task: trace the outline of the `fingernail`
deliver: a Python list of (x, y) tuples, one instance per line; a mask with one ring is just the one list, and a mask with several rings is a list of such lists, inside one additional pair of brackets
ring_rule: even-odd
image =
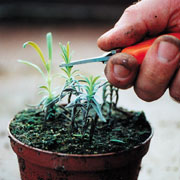
[(125, 67), (122, 65), (117, 64), (117, 66), (115, 63), (114, 68), (114, 75), (117, 80), (120, 79), (128, 77), (129, 73), (130, 75), (130, 70)]
[(158, 57), (161, 62), (166, 63), (171, 61), (174, 60), (174, 59), (178, 53), (179, 52), (179, 48), (174, 44), (170, 42), (165, 41), (161, 41), (158, 48)]

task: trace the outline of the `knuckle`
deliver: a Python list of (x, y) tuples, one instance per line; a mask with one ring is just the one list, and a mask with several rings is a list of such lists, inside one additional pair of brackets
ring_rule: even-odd
[[(136, 5), (132, 5), (130, 6), (124, 10), (123, 14), (122, 15), (118, 22), (115, 24), (115, 27), (119, 25), (120, 21), (122, 18), (128, 20), (126, 19), (131, 19), (138, 15), (137, 5), (136, 7)], [(128, 22), (127, 23), (128, 25)]]
[(137, 13), (136, 10), (137, 12), (137, 4), (133, 4), (135, 5), (132, 5), (125, 9), (124, 14), (127, 14), (125, 15), (129, 16), (133, 15)]

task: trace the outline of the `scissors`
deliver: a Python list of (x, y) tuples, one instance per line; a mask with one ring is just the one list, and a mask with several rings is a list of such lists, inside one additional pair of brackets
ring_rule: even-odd
[[(119, 52), (124, 53), (130, 54), (131, 55), (135, 57), (139, 65), (140, 64), (142, 63), (145, 56), (148, 50), (151, 46), (157, 37), (155, 37), (136, 44), (125, 48), (121, 50), (120, 49), (116, 50), (113, 50), (104, 54), (104, 55), (98, 57), (94, 57), (92, 58), (79, 60), (73, 61), (72, 62), (68, 64), (64, 63), (61, 64), (60, 67), (71, 67), (75, 65), (90, 63), (97, 62), (107, 63), (110, 58), (115, 54)], [(180, 33), (170, 33), (165, 35), (170, 35), (174, 36), (179, 39), (180, 39)]]

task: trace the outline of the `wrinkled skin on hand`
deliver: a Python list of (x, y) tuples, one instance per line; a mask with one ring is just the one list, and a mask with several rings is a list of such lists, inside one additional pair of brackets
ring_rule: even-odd
[[(147, 53), (141, 66), (139, 66), (135, 58), (128, 54), (118, 53), (109, 60), (105, 69), (105, 73), (110, 83), (119, 88), (125, 89), (133, 86), (137, 96), (146, 101), (153, 101), (161, 97), (168, 88), (169, 90), (170, 96), (177, 101), (180, 101), (180, 72), (179, 68), (180, 54), (180, 40), (172, 36), (163, 35), (157, 38)], [(157, 36), (161, 34), (173, 32), (180, 32), (180, 0), (143, 0), (129, 7), (128, 7), (113, 28), (101, 36), (98, 40), (98, 46), (103, 50), (107, 51), (118, 48), (126, 47), (142, 40), (147, 36)]]

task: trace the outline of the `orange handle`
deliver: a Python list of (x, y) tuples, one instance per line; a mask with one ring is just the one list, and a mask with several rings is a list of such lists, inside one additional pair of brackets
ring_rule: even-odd
[[(151, 46), (153, 42), (154, 42), (157, 37), (153, 38), (152, 38), (136, 44), (128, 47), (124, 48), (121, 52), (129, 54), (133, 56), (137, 59), (138, 63), (141, 64), (146, 54), (146, 53)], [(165, 35), (171, 35), (177, 37), (179, 40), (180, 38), (180, 33), (170, 33)]]

